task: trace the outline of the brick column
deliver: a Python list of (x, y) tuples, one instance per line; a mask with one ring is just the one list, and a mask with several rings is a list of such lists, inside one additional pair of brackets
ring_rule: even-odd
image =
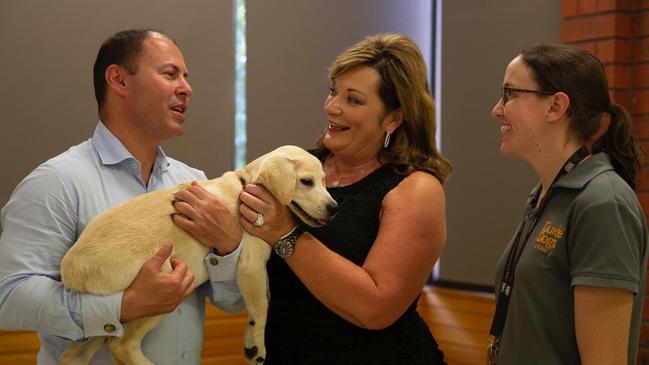
[[(561, 42), (575, 44), (594, 53), (604, 64), (613, 100), (627, 108), (632, 116), (635, 131), (642, 143), (645, 151), (649, 151), (649, 0), (562, 0)], [(645, 297), (645, 304), (637, 364), (649, 365), (649, 298)], [(636, 191), (646, 216), (649, 216), (649, 167), (645, 166), (638, 178), (638, 187)]]

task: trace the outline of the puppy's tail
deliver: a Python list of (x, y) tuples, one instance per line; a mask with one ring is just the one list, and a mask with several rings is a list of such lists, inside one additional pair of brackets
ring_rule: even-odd
[(70, 345), (63, 353), (61, 357), (61, 365), (83, 365), (88, 364), (96, 352), (107, 339), (105, 336), (91, 337), (87, 342), (76, 342)]

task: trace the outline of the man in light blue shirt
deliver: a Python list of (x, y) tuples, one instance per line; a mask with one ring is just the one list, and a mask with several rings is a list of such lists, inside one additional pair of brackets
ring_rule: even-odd
[[(154, 364), (199, 364), (203, 339), (204, 304), (206, 295), (218, 307), (227, 311), (240, 311), (244, 306), (235, 281), (235, 268), (240, 248), (241, 230), (228, 211), (199, 186), (194, 186), (177, 194), (175, 206), (179, 213), (172, 219), (205, 245), (212, 248), (205, 261), (211, 279), (196, 290), (192, 287), (193, 275), (182, 262), (172, 259), (172, 272), (162, 272), (159, 267), (171, 255), (171, 246), (165, 246), (145, 264), (131, 286), (122, 292), (104, 296), (73, 292), (62, 287), (59, 270), (61, 260), (93, 217), (129, 199), (147, 192), (173, 187), (181, 182), (206, 179), (204, 173), (166, 156), (160, 147), (163, 142), (181, 135), (192, 90), (187, 80), (188, 72), (181, 52), (172, 40), (159, 32), (148, 30), (130, 30), (117, 33), (102, 44), (94, 68), (95, 94), (98, 102), (100, 120), (92, 138), (43, 163), (19, 184), (1, 213), (2, 233), (0, 240), (0, 329), (38, 331), (41, 343), (38, 364), (57, 364), (62, 353), (72, 341), (81, 341), (93, 336), (122, 336), (124, 321), (169, 312), (162, 323), (144, 337), (143, 352)], [(90, 364), (113, 364), (104, 344)]]

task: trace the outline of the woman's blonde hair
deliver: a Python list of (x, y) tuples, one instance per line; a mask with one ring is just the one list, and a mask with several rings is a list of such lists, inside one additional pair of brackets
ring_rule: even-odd
[[(400, 34), (382, 34), (368, 37), (349, 48), (337, 57), (330, 68), (329, 77), (332, 81), (354, 67), (365, 66), (375, 69), (380, 76), (379, 95), (386, 107), (386, 113), (400, 108), (404, 121), (392, 134), (390, 144), (380, 152), (381, 163), (392, 165), (399, 174), (408, 174), (419, 170), (431, 173), (442, 182), (450, 175), (452, 168), (451, 163), (436, 149), (436, 138), (435, 107), (428, 85), (426, 64), (417, 45), (409, 38)], [(327, 150), (322, 143), (324, 135), (317, 140), (317, 147), (323, 151)]]

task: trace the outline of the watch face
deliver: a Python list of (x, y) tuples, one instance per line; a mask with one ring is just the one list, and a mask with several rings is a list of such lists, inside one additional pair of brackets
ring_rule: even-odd
[(279, 240), (274, 247), (275, 253), (282, 258), (286, 259), (293, 254), (295, 245), (298, 238), (304, 231), (304, 230), (301, 226), (297, 226), (292, 232), (285, 237)]
[(293, 254), (293, 246), (289, 240), (281, 240), (276, 244), (275, 248), (275, 252), (282, 258), (286, 258)]

